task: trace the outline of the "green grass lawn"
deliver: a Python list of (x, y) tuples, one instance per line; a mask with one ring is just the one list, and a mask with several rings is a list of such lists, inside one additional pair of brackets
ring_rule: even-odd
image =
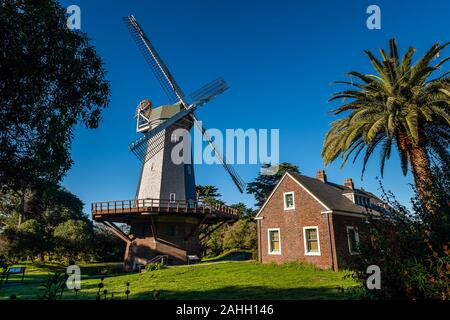
[[(348, 288), (356, 284), (350, 279), (343, 279), (345, 273), (322, 270), (313, 267), (293, 263), (281, 265), (267, 264), (261, 264), (251, 261), (244, 262), (226, 262), (208, 263), (186, 266), (169, 267), (165, 269), (138, 274), (117, 274), (105, 276), (103, 289), (108, 290), (108, 296), (113, 292), (115, 299), (125, 299), (126, 282), (130, 282), (130, 299), (152, 299), (152, 290), (157, 290), (160, 294), (160, 299), (249, 299), (349, 299), (348, 295), (339, 291), (338, 287)], [(49, 271), (57, 269), (58, 265), (35, 265), (27, 270), (24, 284), (13, 284), (0, 287), (0, 299), (8, 299), (11, 294), (15, 294), (18, 299), (36, 299), (39, 286), (45, 279)], [(78, 294), (78, 299), (95, 299), (101, 275), (91, 276), (83, 275), (81, 290)], [(104, 265), (86, 265), (81, 267), (83, 273), (89, 270), (100, 270)], [(75, 294), (71, 291), (66, 291), (62, 299), (73, 299)]]

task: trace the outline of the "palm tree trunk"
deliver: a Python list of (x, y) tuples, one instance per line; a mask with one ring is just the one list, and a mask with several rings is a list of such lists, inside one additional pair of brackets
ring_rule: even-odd
[(433, 200), (433, 195), (432, 188), (433, 182), (432, 177), (432, 173), (430, 168), (430, 164), (426, 150), (420, 146), (414, 145), (410, 148), (408, 153), (413, 175), (416, 188), (419, 195), (422, 200), (425, 201)]
[(433, 194), (431, 186), (433, 185), (432, 176), (428, 155), (425, 148), (420, 144), (415, 144), (409, 139), (405, 133), (398, 131), (396, 134), (398, 148), (404, 151), (407, 155), (409, 164), (410, 164), (414, 179), (415, 186), (418, 194), (421, 199), (425, 204), (428, 209), (431, 209), (430, 202), (436, 199)]

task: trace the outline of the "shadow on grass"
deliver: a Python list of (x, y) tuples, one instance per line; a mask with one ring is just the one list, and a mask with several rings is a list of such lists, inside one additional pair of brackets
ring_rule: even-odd
[[(319, 288), (303, 287), (284, 289), (273, 288), (258, 286), (249, 287), (233, 286), (229, 286), (218, 289), (214, 289), (202, 291), (169, 291), (165, 290), (159, 291), (160, 296), (160, 300), (337, 300), (350, 299), (349, 295), (338, 291), (337, 287), (317, 287)], [(131, 300), (141, 300), (152, 299), (152, 291), (129, 296)]]
[[(314, 288), (304, 287), (285, 289), (281, 289), (255, 286), (251, 287), (229, 286), (224, 288), (199, 291), (172, 291), (164, 290), (158, 291), (160, 296), (159, 300), (340, 300), (355, 299), (347, 294), (340, 292), (334, 287), (326, 287)], [(84, 287), (77, 299), (72, 292), (66, 291), (63, 299), (95, 300), (96, 294), (96, 285), (89, 285)], [(134, 294), (131, 292), (129, 300), (153, 300), (153, 291), (147, 291)], [(37, 290), (32, 291), (15, 292), (20, 300), (37, 299)], [(125, 299), (124, 292), (114, 292), (117, 301)], [(94, 290), (89, 292), (89, 289)], [(4, 299), (8, 297), (1, 297)]]

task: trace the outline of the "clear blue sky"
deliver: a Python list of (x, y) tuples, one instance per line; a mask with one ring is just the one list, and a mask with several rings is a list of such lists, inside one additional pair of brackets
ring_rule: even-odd
[[(112, 87), (111, 105), (105, 110), (102, 125), (96, 130), (77, 128), (72, 150), (74, 165), (62, 184), (85, 201), (87, 213), (91, 202), (119, 199), (130, 199), (134, 197), (141, 164), (127, 148), (129, 142), (137, 137), (133, 115), (139, 101), (147, 97), (156, 104), (166, 103), (164, 94), (131, 38), (122, 20), (123, 15), (135, 14), (184, 91), (188, 93), (219, 76), (224, 76), (231, 89), (196, 113), (208, 128), (280, 128), (280, 160), (297, 164), (303, 174), (312, 176), (324, 166), (320, 156), (323, 138), (333, 117), (326, 112), (336, 106), (327, 102), (331, 94), (341, 88), (331, 83), (336, 80), (345, 80), (344, 73), (353, 70), (364, 72), (372, 71), (363, 49), (377, 50), (386, 46), (389, 38), (396, 37), (402, 52), (409, 45), (417, 47), (417, 58), (436, 41), (449, 41), (450, 1), (427, 1), (420, 5), (413, 1), (367, 1), (363, 0), (321, 1), (277, 1), (261, 0), (231, 1), (227, 0), (163, 1), (61, 1), (64, 6), (78, 4), (82, 13), (82, 30), (88, 33), (104, 61)], [(212, 184), (218, 186), (226, 203), (244, 202), (253, 206), (253, 197), (239, 193), (221, 166), (196, 166), (197, 184)], [(357, 186), (378, 193), (379, 160), (377, 155), (370, 161), (364, 180), (360, 180), (361, 164), (349, 165), (342, 171), (338, 162), (326, 168), (329, 180), (342, 183), (344, 178), (353, 177)], [(398, 159), (395, 153), (385, 168), (384, 185), (406, 204), (411, 196), (411, 176), (402, 177)], [(380, 5), (382, 15), (382, 30), (368, 30), (366, 26), (366, 8), (371, 4)], [(247, 182), (253, 180), (259, 171), (258, 165), (236, 165), (236, 169)]]

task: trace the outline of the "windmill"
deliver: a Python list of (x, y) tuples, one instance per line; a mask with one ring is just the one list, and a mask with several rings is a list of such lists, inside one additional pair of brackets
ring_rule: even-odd
[[(214, 144), (194, 112), (228, 89), (226, 82), (221, 77), (201, 88), (186, 98), (179, 86), (136, 19), (131, 15), (124, 19), (132, 36), (169, 100), (169, 104), (153, 108), (152, 102), (146, 99), (141, 101), (136, 109), (136, 131), (142, 135), (130, 144), (129, 149), (143, 163), (135, 199), (92, 203), (92, 218), (104, 224), (116, 235), (127, 243), (125, 258), (125, 264), (128, 270), (136, 269), (159, 259), (175, 264), (188, 263), (190, 257), (198, 257), (200, 253), (200, 235), (204, 237), (225, 223), (236, 220), (235, 210), (229, 207), (204, 203), (196, 199), (194, 169), (191, 161), (176, 164), (171, 158), (172, 148), (179, 143), (179, 138), (176, 134), (178, 128), (189, 130), (194, 126), (199, 129), (203, 137), (238, 189), (242, 193), (245, 187), (244, 182)], [(126, 234), (114, 223), (127, 223), (130, 227), (130, 233)]]

